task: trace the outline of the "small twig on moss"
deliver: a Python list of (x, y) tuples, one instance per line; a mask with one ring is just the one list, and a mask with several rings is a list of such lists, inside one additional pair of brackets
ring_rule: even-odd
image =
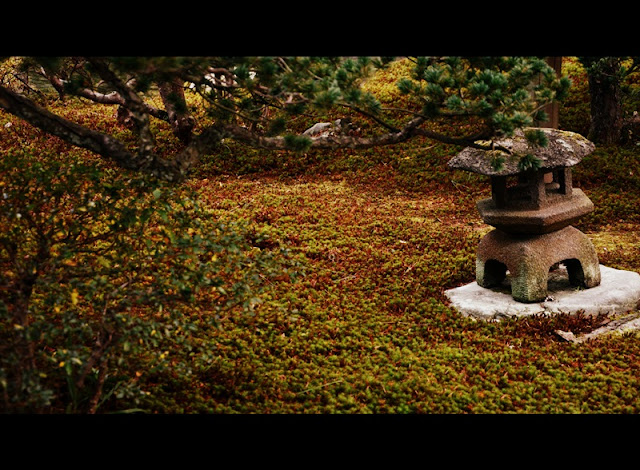
[(314, 390), (320, 389), (343, 381), (343, 379), (340, 379), (335, 381), (324, 384), (320, 386), (308, 388), (300, 392), (298, 392), (298, 395), (304, 393)]
[(335, 280), (334, 283), (336, 283), (351, 279), (355, 279), (356, 277), (356, 275), (354, 274), (352, 275), (348, 275), (339, 279)]

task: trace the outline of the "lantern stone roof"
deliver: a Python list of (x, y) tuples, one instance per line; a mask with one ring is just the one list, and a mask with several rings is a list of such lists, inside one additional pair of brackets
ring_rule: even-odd
[[(521, 173), (518, 167), (519, 159), (526, 154), (531, 154), (541, 160), (541, 169), (550, 169), (573, 166), (579, 163), (583, 157), (593, 152), (595, 145), (583, 136), (577, 133), (550, 128), (525, 128), (514, 133), (513, 137), (500, 139), (495, 141), (496, 147), (503, 147), (510, 150), (511, 154), (499, 149), (489, 150), (483, 150), (468, 146), (448, 162), (449, 168), (460, 169), (491, 176), (507, 176)], [(526, 130), (542, 130), (548, 138), (548, 144), (544, 147), (537, 145), (531, 145), (525, 138)], [(497, 157), (502, 157), (504, 161), (502, 169), (497, 172), (492, 165), (492, 160)]]

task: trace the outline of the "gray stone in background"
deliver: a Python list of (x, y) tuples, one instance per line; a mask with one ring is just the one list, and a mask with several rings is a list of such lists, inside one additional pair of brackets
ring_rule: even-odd
[(563, 267), (549, 274), (548, 299), (539, 303), (522, 303), (514, 300), (510, 293), (509, 279), (505, 280), (501, 287), (490, 289), (479, 286), (476, 282), (445, 291), (445, 295), (451, 300), (451, 306), (464, 315), (481, 320), (496, 320), (512, 317), (520, 317), (537, 314), (555, 314), (559, 313), (576, 314), (582, 311), (587, 315), (596, 315), (602, 313), (613, 315), (625, 313), (637, 308), (640, 302), (640, 273), (615, 269), (600, 265), (601, 275), (601, 285), (587, 289), (578, 289), (570, 285), (566, 271)]

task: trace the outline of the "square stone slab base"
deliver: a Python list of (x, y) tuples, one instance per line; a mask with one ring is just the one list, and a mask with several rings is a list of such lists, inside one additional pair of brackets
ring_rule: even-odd
[(575, 314), (582, 312), (586, 315), (595, 315), (603, 313), (611, 315), (625, 313), (640, 306), (640, 273), (614, 269), (601, 265), (601, 284), (588, 290), (570, 286), (565, 268), (561, 265), (557, 270), (550, 272), (549, 276), (547, 301), (537, 303), (520, 303), (511, 297), (509, 274), (502, 285), (492, 289), (481, 287), (475, 282), (456, 288), (444, 292), (451, 302), (451, 306), (464, 315), (483, 320), (498, 320), (502, 318), (517, 317), (539, 314), (556, 314), (560, 313)]

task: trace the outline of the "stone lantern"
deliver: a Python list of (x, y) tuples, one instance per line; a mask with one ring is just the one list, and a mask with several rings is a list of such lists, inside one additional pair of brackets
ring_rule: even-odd
[[(576, 287), (591, 288), (600, 284), (600, 266), (596, 251), (588, 237), (571, 225), (581, 217), (593, 210), (593, 204), (583, 192), (572, 185), (571, 168), (594, 150), (594, 144), (578, 134), (550, 128), (539, 128), (547, 135), (548, 143), (545, 147), (531, 145), (526, 139), (523, 131), (517, 131), (512, 138), (495, 141), (494, 151), (468, 147), (448, 162), (448, 166), (490, 176), (492, 197), (478, 201), (477, 207), (484, 222), (496, 228), (481, 239), (477, 248), (476, 267), (476, 281), (479, 286), (489, 288), (500, 285), (509, 271), (511, 278), (511, 295), (516, 301), (528, 303), (544, 301), (547, 297), (547, 283), (550, 269), (560, 263), (566, 267), (570, 283)], [(518, 162), (524, 154), (530, 154), (542, 161), (539, 168), (521, 171), (518, 166)], [(505, 160), (500, 171), (496, 171), (491, 162), (496, 156)], [(504, 151), (499, 148), (509, 149), (510, 153)]]

